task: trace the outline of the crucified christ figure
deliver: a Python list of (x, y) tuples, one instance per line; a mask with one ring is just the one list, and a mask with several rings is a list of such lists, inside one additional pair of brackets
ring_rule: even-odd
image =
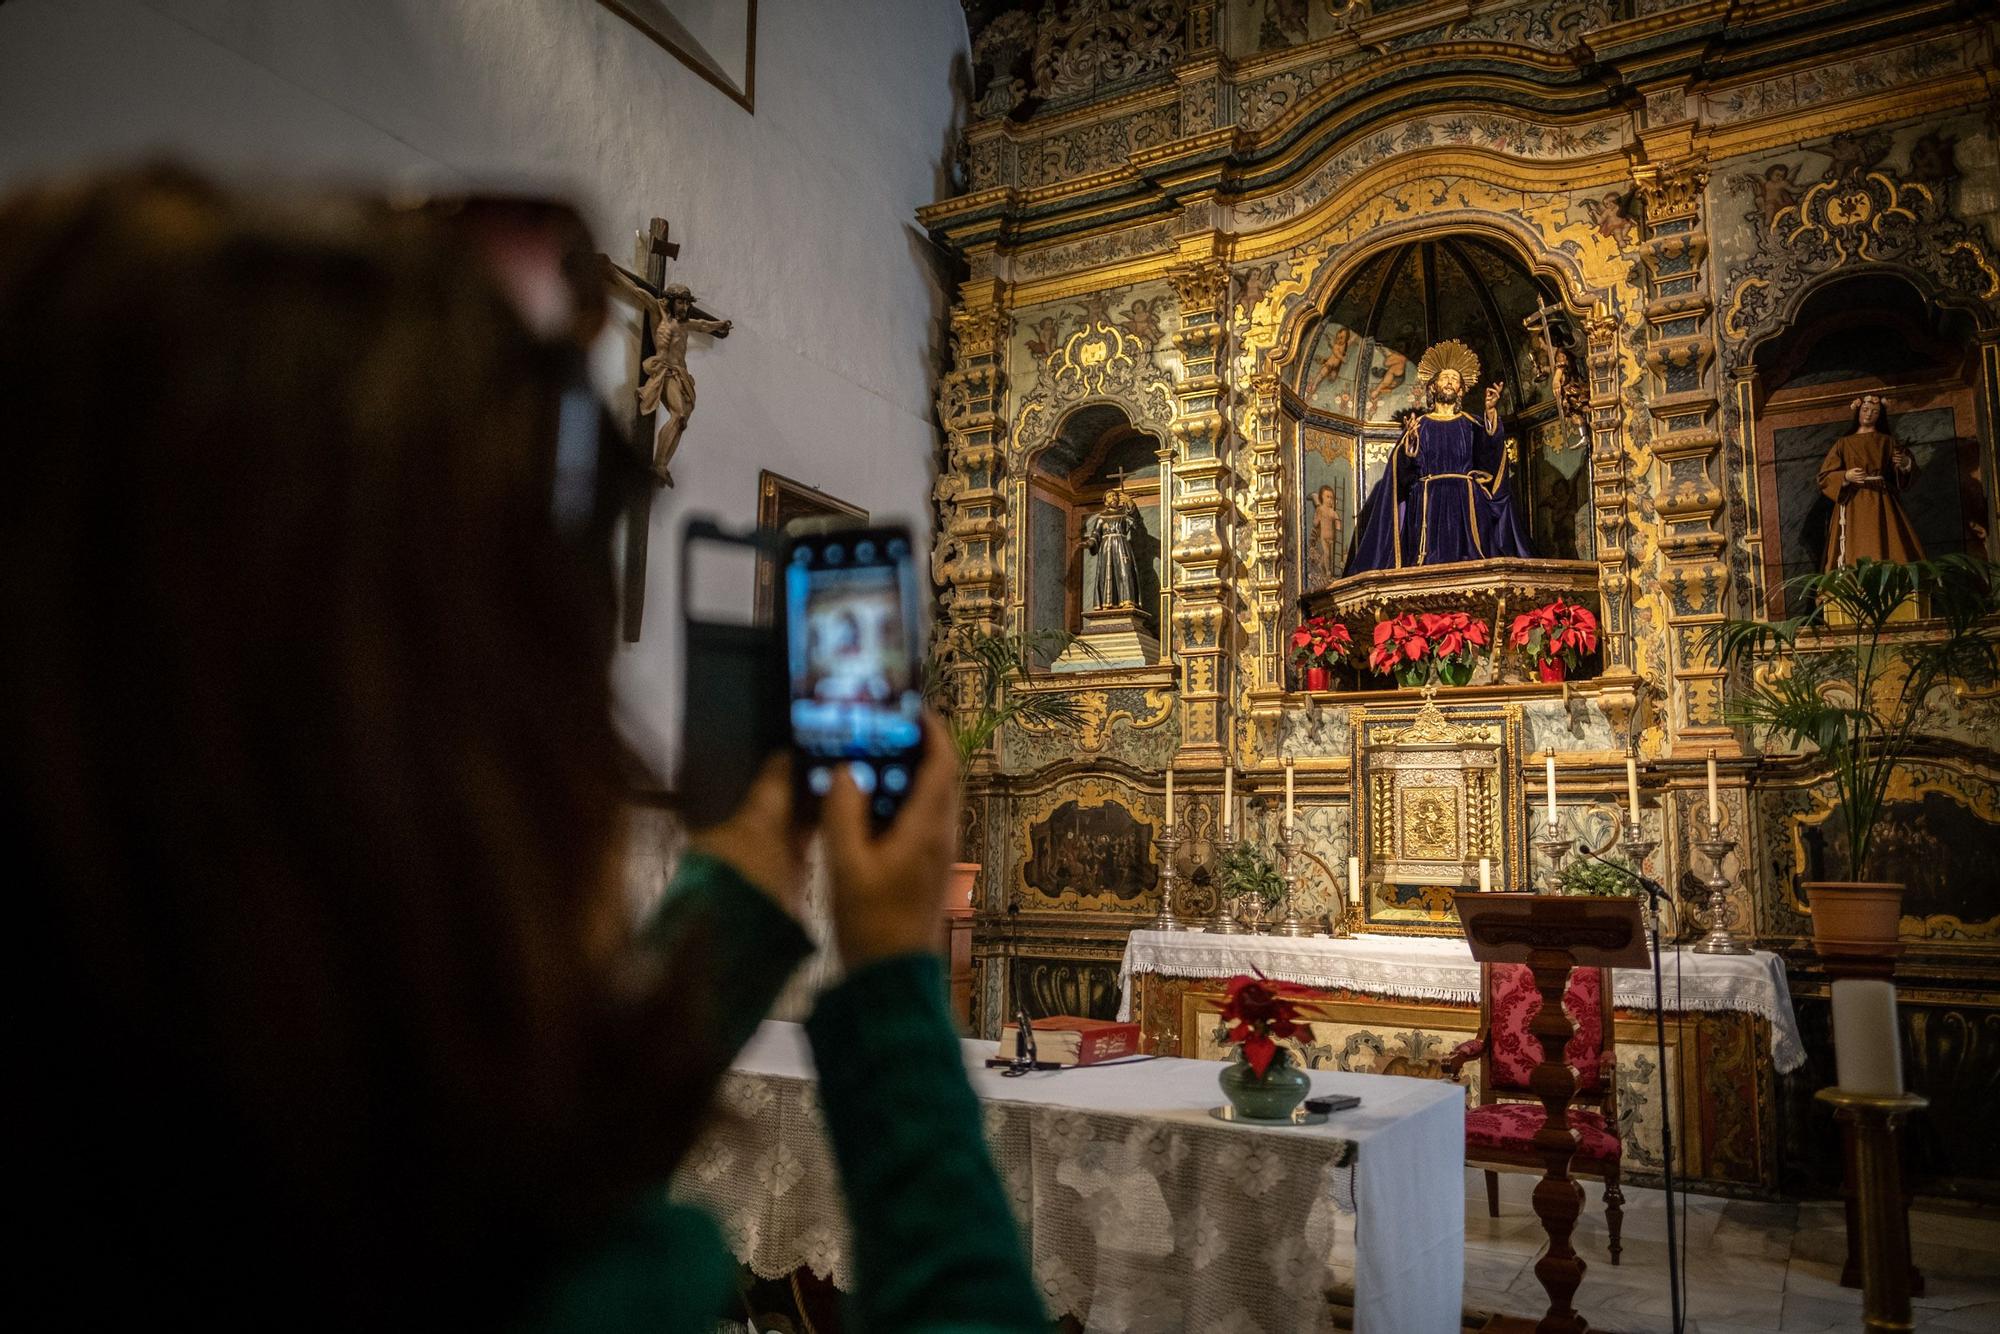
[(652, 469), (662, 482), (673, 485), (669, 466), (695, 406), (695, 385), (685, 363), (689, 332), (701, 332), (721, 339), (729, 334), (733, 322), (696, 317), (693, 297), (685, 285), (675, 283), (657, 291), (615, 264), (608, 266), (612, 278), (646, 308), (653, 319), (652, 352), (642, 363), (643, 378), (638, 390), (640, 410), (650, 418), (664, 404), (668, 416), (658, 429), (652, 456)]

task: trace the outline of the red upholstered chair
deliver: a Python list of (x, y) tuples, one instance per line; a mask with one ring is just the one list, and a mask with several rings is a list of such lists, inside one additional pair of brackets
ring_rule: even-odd
[[(1528, 1027), (1541, 1001), (1528, 966), (1519, 964), (1482, 965), (1481, 1029), (1476, 1039), (1460, 1045), (1444, 1063), (1445, 1071), (1455, 1079), (1466, 1062), (1478, 1058), (1481, 1073), (1479, 1104), (1466, 1115), (1467, 1162), (1485, 1168), (1489, 1213), (1498, 1217), (1498, 1176), (1495, 1165), (1536, 1169), (1544, 1165), (1532, 1142), (1545, 1120), (1545, 1109), (1530, 1087), (1531, 1075), (1541, 1059), (1541, 1046)], [(1577, 1030), (1565, 1051), (1577, 1083), (1567, 1116), (1579, 1142), (1570, 1170), (1576, 1176), (1603, 1180), (1611, 1263), (1620, 1263), (1623, 1195), (1619, 1185), (1621, 1156), (1615, 1088), (1615, 1044), (1612, 999), (1601, 969), (1582, 967), (1572, 970), (1564, 1005)]]

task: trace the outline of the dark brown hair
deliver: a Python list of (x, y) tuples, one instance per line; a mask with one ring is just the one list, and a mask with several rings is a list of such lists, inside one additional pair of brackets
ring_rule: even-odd
[(362, 1327), (385, 1318), (490, 1326), (525, 1302), (551, 1266), (682, 1154), (717, 1071), (659, 1020), (692, 985), (685, 966), (621, 999), (621, 912), (615, 882), (621, 776), (608, 702), (609, 584), (549, 520), (558, 377), (492, 283), (437, 223), (354, 202), (291, 208), (231, 194), (175, 170), (152, 170), (33, 191), (0, 205), (0, 391), (11, 474), (0, 505), (0, 805), (23, 881), (29, 1063), (23, 1083), (41, 1169), (20, 1213), (54, 1261), (74, 1257), (103, 1279), (63, 1294), (73, 1324), (102, 1326), (125, 1301), (146, 1324)]

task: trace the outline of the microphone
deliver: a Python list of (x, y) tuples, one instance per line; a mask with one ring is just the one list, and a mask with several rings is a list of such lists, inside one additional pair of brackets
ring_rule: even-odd
[(1578, 843), (1577, 850), (1583, 855), (1631, 878), (1653, 899), (1671, 901), (1671, 895), (1661, 883), (1645, 875), (1639, 869), (1611, 861), (1601, 855), (1602, 849), (1594, 851)]
[[(1021, 959), (1017, 953), (1013, 961), (1014, 998), (1016, 1002), (1016, 1021), (1018, 1030), (1016, 1051), (1009, 1067), (1002, 1073), (1008, 1077), (1022, 1076), (1036, 1069), (1036, 1051), (1024, 989), (1021, 984)], [(1020, 905), (1018, 899), (1009, 904), (1009, 913), (1018, 919)]]

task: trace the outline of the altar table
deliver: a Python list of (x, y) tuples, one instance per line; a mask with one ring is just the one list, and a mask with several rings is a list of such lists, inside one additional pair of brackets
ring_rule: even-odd
[[(1356, 1330), (1388, 1334), (1452, 1334), (1460, 1328), (1463, 1263), (1463, 1098), (1456, 1087), (1434, 1081), (1314, 1071), (1313, 1093), (1357, 1093), (1363, 1102), (1320, 1126), (1268, 1128), (1224, 1124), (1207, 1113), (1221, 1102), (1217, 1062), (1171, 1058), (1006, 1078), (982, 1065), (996, 1044), (967, 1040), (964, 1054), (1000, 1175), (1021, 1223), (1035, 1275), (1053, 1314), (1075, 1315), (1090, 1332), (1264, 1334), (1330, 1329), (1335, 1316), (1330, 1296), (1351, 1285)], [(715, 1123), (679, 1171), (674, 1193), (713, 1211), (735, 1253), (762, 1276), (776, 1278), (804, 1267), (844, 1288), (849, 1284), (847, 1232), (835, 1169), (818, 1111), (810, 1052), (800, 1026), (767, 1021), (723, 1081)]]
[[(1316, 989), (1317, 999), (1305, 1012), (1313, 1027), (1312, 1063), (1345, 1070), (1440, 1077), (1443, 1057), (1478, 1029), (1479, 970), (1462, 939), (1385, 935), (1335, 939), (1136, 930), (1128, 937), (1121, 973), (1121, 1018), (1138, 1018), (1146, 1050), (1198, 1057), (1220, 1055), (1211, 1030), (1225, 978), (1251, 971)], [(1776, 1114), (1773, 1075), (1800, 1067), (1804, 1051), (1782, 961), (1766, 951), (1742, 956), (1703, 955), (1676, 948), (1663, 958), (1671, 1083), (1678, 1092), (1675, 1127), (1680, 1171), (1689, 1180), (1727, 1189), (1775, 1189)], [(1612, 979), (1617, 1020), (1619, 1090), (1628, 1172), (1643, 1178), (1662, 1167), (1651, 970), (1616, 969)]]

